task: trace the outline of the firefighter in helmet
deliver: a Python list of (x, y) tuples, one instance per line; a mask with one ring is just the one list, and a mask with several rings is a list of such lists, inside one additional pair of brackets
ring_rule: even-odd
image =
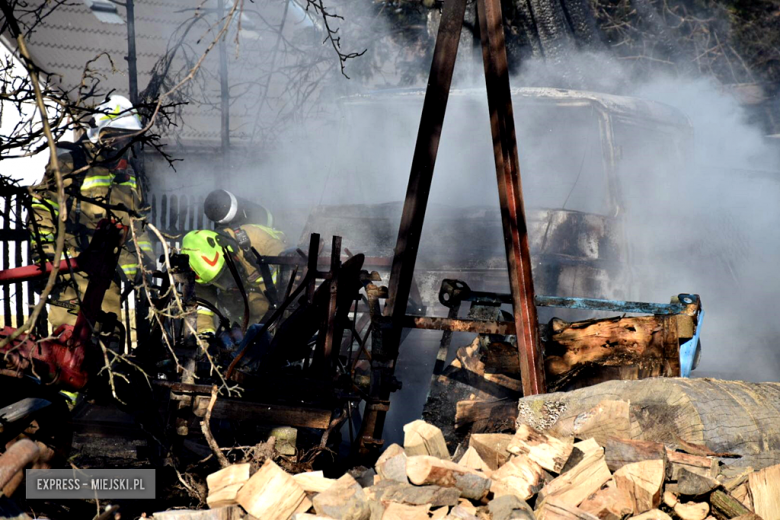
[[(131, 225), (131, 215), (125, 209), (140, 214), (143, 210), (142, 190), (135, 172), (129, 163), (127, 151), (133, 135), (142, 130), (140, 117), (128, 98), (114, 94), (97, 107), (82, 138), (75, 143), (61, 142), (57, 144), (57, 158), (64, 183), (67, 214), (65, 245), (65, 252), (70, 257), (75, 257), (86, 248), (100, 220), (109, 217), (120, 221), (127, 226)], [(41, 183), (34, 188), (34, 198), (28, 222), (33, 253), (36, 260), (52, 259), (55, 247), (58, 220), (61, 209), (58, 204), (54, 172), (48, 167)], [(75, 324), (78, 311), (79, 297), (84, 295), (88, 281), (81, 273), (64, 274), (50, 297), (49, 321), (54, 329), (63, 324)], [(119, 256), (118, 275), (105, 295), (101, 310), (121, 315), (119, 279), (133, 283), (138, 282), (141, 271), (134, 243), (128, 239)], [(151, 268), (154, 264), (152, 246), (147, 235), (136, 225), (136, 234), (144, 265)]]
[[(265, 293), (266, 288), (264, 279), (257, 265), (253, 249), (263, 256), (277, 256), (286, 249), (284, 233), (272, 227), (272, 216), (265, 208), (236, 197), (227, 191), (217, 190), (207, 197), (205, 203), (205, 215), (216, 224), (217, 230), (197, 230), (187, 233), (182, 240), (182, 253), (189, 255), (189, 263), (196, 276), (196, 296), (216, 305), (220, 312), (232, 322), (241, 323), (244, 315), (244, 303), (236, 281), (227, 264), (225, 253), (230, 255), (236, 266), (240, 280), (247, 294), (250, 314), (249, 323), (259, 323), (271, 307)], [(198, 334), (202, 336), (216, 333), (216, 318), (213, 312), (203, 307), (198, 308)], [(271, 269), (272, 277), (275, 281), (276, 271)]]

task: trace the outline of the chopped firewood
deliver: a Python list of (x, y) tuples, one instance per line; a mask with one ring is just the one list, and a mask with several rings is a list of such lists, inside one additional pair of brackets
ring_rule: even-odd
[(373, 485), (374, 477), (376, 474), (375, 470), (371, 468), (367, 468), (364, 466), (358, 466), (351, 469), (347, 472), (364, 488)]
[(544, 472), (538, 464), (525, 455), (517, 455), (491, 474), (491, 491), (496, 498), (505, 495), (511, 495), (523, 500), (528, 500), (540, 490), (544, 481)]
[(574, 448), (579, 450), (586, 454), (592, 451), (599, 450), (601, 447), (595, 439), (591, 438), (578, 442), (574, 443)]
[(429, 520), (429, 516), (428, 514), (430, 507), (429, 505), (410, 505), (395, 503), (390, 503), (386, 506), (381, 520)]
[(731, 520), (765, 520), (756, 514), (752, 512), (750, 512), (733, 519)]
[(705, 503), (690, 502), (688, 503), (678, 503), (673, 509), (675, 514), (683, 520), (705, 520), (709, 513), (710, 509), (709, 504)]
[(652, 510), (636, 516), (631, 517), (631, 520), (673, 520), (667, 513), (657, 509)]
[(225, 487), (237, 484), (244, 484), (250, 479), (250, 464), (245, 464), (236, 464), (229, 466), (209, 475), (206, 477), (207, 485), (210, 494)]
[(491, 520), (535, 520), (534, 512), (526, 502), (513, 495), (503, 495), (505, 496), (497, 497), (490, 501), (488, 505), (489, 512), (491, 516)]
[(307, 496), (301, 503), (296, 510), (294, 514), (305, 513), (309, 511), (313, 508), (313, 504)]
[(491, 481), (482, 473), (472, 469), (464, 467), (450, 461), (446, 461), (429, 456), (415, 456), (407, 458), (407, 476), (412, 483), (418, 485), (432, 484), (447, 487), (454, 487), (460, 490), (462, 497), (479, 500), (485, 496), (489, 490)]
[(479, 455), (477, 451), (474, 447), (470, 446), (465, 452), (462, 457), (458, 460), (458, 464), (463, 466), (469, 468), (481, 471), (489, 476), (493, 473), (491, 469)]
[(537, 506), (550, 499), (570, 505), (577, 506), (598, 490), (610, 479), (611, 475), (605, 461), (603, 449), (593, 451), (584, 456), (581, 462), (566, 472), (557, 477), (543, 487), (537, 498)]
[(579, 508), (584, 511), (592, 514), (602, 520), (620, 520), (633, 512), (633, 504), (630, 494), (624, 490), (613, 487), (606, 487), (597, 491), (580, 504)]
[(207, 505), (212, 509), (224, 507), (224, 506), (237, 505), (237, 495), (239, 491), (244, 485), (244, 483), (240, 482), (235, 484), (229, 485), (215, 491), (209, 491), (207, 499)]
[[(517, 412), (517, 408), (516, 399), (508, 400), (484, 399), (475, 399), (473, 400), (461, 400), (456, 403), (456, 412), (454, 424), (455, 428), (459, 429), (473, 423), (495, 419), (516, 418)], [(505, 376), (486, 374), (483, 378), (487, 381), (494, 382), (503, 386), (507, 386), (507, 381), (515, 382), (519, 386), (520, 382), (509, 378)], [(503, 379), (499, 381), (490, 381), (494, 377)], [(520, 386), (517, 391), (521, 390)]]
[(679, 501), (678, 497), (673, 493), (669, 491), (664, 491), (662, 498), (663, 502), (667, 507), (672, 508), (676, 505)]
[(748, 485), (753, 504), (753, 512), (767, 520), (780, 518), (780, 465), (775, 465), (750, 474), (748, 478)]
[(333, 479), (325, 478), (322, 471), (316, 471), (314, 472), (309, 472), (293, 475), (293, 479), (299, 484), (304, 491), (311, 493), (320, 493), (328, 489), (337, 480)]
[(317, 514), (330, 516), (340, 520), (366, 520), (371, 516), (371, 511), (363, 489), (351, 475), (345, 474), (325, 491), (315, 496), (313, 500), (314, 507)]
[(441, 507), (430, 511), (430, 520), (442, 520), (448, 515), (450, 507)]
[(688, 454), (667, 449), (666, 454), (671, 471), (669, 476), (671, 480), (678, 480), (681, 469), (685, 469), (691, 472), (712, 478), (716, 477), (718, 472), (717, 469), (718, 463), (717, 459), (709, 457)]
[(718, 512), (726, 518), (733, 518), (752, 512), (748, 508), (732, 496), (720, 490), (715, 490), (710, 496), (710, 502), (713, 510)]
[(648, 460), (625, 465), (613, 475), (618, 488), (628, 491), (633, 500), (634, 514), (640, 514), (658, 507), (661, 501), (661, 493), (664, 481), (665, 471), (663, 460)]
[(468, 520), (480, 520), (477, 516), (467, 509), (460, 505), (451, 509), (450, 513), (445, 518), (449, 519)]
[(513, 438), (511, 434), (472, 434), (469, 441), (469, 446), (474, 448), (482, 459), (490, 469), (494, 470), (505, 464), (509, 459), (511, 455), (507, 449)]
[(246, 511), (255, 517), (270, 520), (276, 519), (285, 520), (295, 512), (305, 498), (305, 492), (293, 478), (272, 461), (268, 459), (237, 493), (237, 501)]
[(477, 509), (469, 500), (461, 498), (458, 503), (456, 507), (460, 507), (472, 514), (475, 515), (477, 514)]
[(335, 520), (331, 517), (318, 515), (317, 514), (303, 513), (295, 513), (291, 518), (291, 520)]
[(736, 487), (728, 494), (738, 501), (751, 511), (754, 511), (753, 500), (750, 491), (749, 482), (746, 480), (744, 483)]
[(605, 444), (610, 437), (631, 438), (631, 423), (628, 402), (620, 400), (605, 400), (600, 402), (593, 408), (578, 415), (573, 422), (572, 433), (578, 438), (593, 438), (600, 444)]
[(721, 473), (718, 478), (723, 484), (724, 489), (728, 492), (730, 492), (739, 486), (747, 482), (749, 474), (753, 473), (756, 470), (751, 466), (749, 466), (740, 470), (731, 476), (727, 477), (723, 477)]
[(397, 444), (391, 444), (380, 456), (375, 465), (375, 468), (379, 476), (382, 478), (404, 483), (408, 482), (406, 474), (406, 454), (403, 448)]
[(573, 449), (573, 444), (564, 442), (547, 434), (539, 432), (527, 425), (521, 424), (518, 429), (507, 449), (510, 453), (527, 455), (532, 460), (538, 463), (541, 467), (558, 474), (566, 463)]
[(605, 455), (607, 464), (610, 470), (614, 472), (624, 465), (645, 460), (662, 460), (666, 459), (666, 449), (663, 444), (654, 442), (613, 438), (608, 438), (605, 444)]
[(368, 499), (386, 503), (392, 502), (413, 505), (422, 505), (427, 504), (433, 507), (454, 506), (458, 504), (461, 492), (455, 487), (444, 487), (432, 485), (428, 486), (414, 486), (408, 483), (400, 483), (389, 480), (385, 480), (376, 485), (364, 490)]
[(683, 495), (698, 496), (706, 494), (719, 487), (720, 483), (714, 479), (694, 473), (682, 467), (678, 474), (677, 485), (679, 493)]
[(449, 460), (450, 456), (442, 431), (438, 428), (421, 420), (417, 420), (404, 426), (404, 449), (407, 456), (424, 455), (428, 455), (445, 460)]
[(553, 499), (551, 500), (545, 500), (541, 507), (536, 511), (536, 520), (598, 520), (598, 517), (582, 510), (577, 507), (560, 500)]
[[(156, 512), (153, 516), (154, 520), (244, 520), (246, 516), (243, 510), (237, 506), (229, 506), (214, 509), (202, 510), (172, 510), (161, 512)], [(12, 520), (30, 520), (26, 515), (23, 517), (16, 517)], [(4, 520), (8, 517), (3, 517)]]

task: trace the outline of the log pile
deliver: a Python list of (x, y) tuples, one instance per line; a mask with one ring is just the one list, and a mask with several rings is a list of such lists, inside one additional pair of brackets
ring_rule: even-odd
[[(406, 426), (407, 446), (388, 446), (372, 470), (348, 473), (337, 479), (326, 478), (321, 471), (290, 475), (269, 459), (251, 476), (249, 464), (234, 464), (207, 477), (209, 511), (198, 512), (201, 519), (338, 520), (599, 520), (617, 520), (628, 518), (651, 520), (780, 519), (780, 464), (730, 477), (721, 474), (718, 457), (673, 450), (661, 443), (613, 437), (580, 439), (573, 437), (561, 438), (522, 424), (514, 434), (472, 434), (467, 448), (454, 457), (442, 451), (441, 431), (419, 420)], [(165, 520), (166, 512), (154, 516)]]

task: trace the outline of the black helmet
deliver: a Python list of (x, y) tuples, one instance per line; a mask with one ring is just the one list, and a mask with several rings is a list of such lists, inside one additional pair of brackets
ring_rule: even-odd
[(235, 227), (249, 223), (273, 227), (273, 218), (270, 212), (265, 207), (242, 198), (236, 197), (233, 193), (220, 189), (210, 192), (204, 202), (204, 212), (207, 218), (218, 225), (233, 226)]

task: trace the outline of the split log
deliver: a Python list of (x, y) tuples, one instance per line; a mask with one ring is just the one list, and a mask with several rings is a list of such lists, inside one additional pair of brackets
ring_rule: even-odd
[(682, 520), (705, 520), (710, 512), (709, 504), (705, 503), (690, 502), (688, 503), (679, 503), (673, 507), (674, 513)]
[(677, 490), (681, 495), (696, 496), (704, 495), (709, 493), (720, 486), (719, 482), (706, 476), (700, 475), (683, 468), (679, 472), (677, 483)]
[(438, 428), (421, 420), (417, 420), (404, 426), (404, 449), (407, 456), (428, 455), (445, 460), (449, 460), (450, 456), (442, 431)]
[(371, 514), (370, 508), (364, 491), (351, 475), (345, 474), (325, 491), (315, 496), (313, 500), (315, 511), (320, 515), (333, 517), (338, 520), (368, 520)]
[(250, 477), (250, 464), (234, 464), (209, 475), (206, 478), (208, 489), (210, 493), (231, 485), (246, 483)]
[(293, 475), (293, 479), (298, 483), (305, 492), (310, 493), (320, 493), (325, 491), (337, 481), (335, 479), (325, 478), (322, 471), (316, 471), (314, 472), (309, 472)]
[(726, 518), (733, 518), (750, 513), (751, 511), (735, 498), (720, 490), (715, 490), (710, 496), (710, 502), (714, 511), (720, 512), (720, 515)]
[(407, 476), (412, 483), (418, 485), (425, 485), (432, 484), (445, 487), (454, 487), (460, 490), (461, 496), (475, 500), (480, 500), (489, 492), (491, 480), (482, 473), (472, 469), (464, 467), (450, 461), (443, 460), (430, 456), (421, 455), (407, 458)]
[(706, 379), (657, 378), (634, 381), (611, 381), (569, 392), (525, 397), (519, 401), (518, 422), (559, 437), (572, 437), (575, 418), (606, 400), (623, 400), (629, 402), (633, 439), (660, 442), (677, 448), (681, 441), (705, 446), (716, 453), (736, 453), (744, 456), (770, 450), (780, 450), (780, 383), (752, 383)]
[(716, 478), (718, 471), (718, 463), (717, 459), (710, 457), (694, 455), (668, 450), (666, 452), (668, 463), (668, 477), (672, 480), (679, 480), (680, 474), (683, 470), (710, 478)]
[(745, 481), (744, 483), (734, 488), (729, 494), (751, 511), (754, 511), (754, 507), (748, 481)]
[[(517, 413), (516, 399), (508, 400), (500, 400), (470, 399), (456, 402), (456, 411), (454, 425), (456, 429), (461, 429), (471, 424), (482, 422), (490, 422), (497, 423), (505, 421), (516, 421)], [(489, 375), (485, 375), (486, 381)]]
[(237, 493), (237, 501), (246, 511), (255, 517), (271, 520), (286, 520), (295, 512), (306, 497), (303, 489), (297, 484), (293, 478), (272, 461), (268, 459)]
[(575, 418), (572, 430), (575, 437), (583, 439), (592, 438), (603, 446), (610, 437), (625, 438), (630, 437), (631, 431), (629, 408), (629, 403), (622, 400), (604, 400), (593, 408), (579, 415)]
[(379, 457), (375, 465), (375, 469), (377, 473), (382, 479), (386, 479), (404, 483), (408, 482), (406, 474), (406, 461), (407, 457), (403, 448), (397, 444), (392, 444)]
[(673, 508), (679, 501), (678, 497), (670, 491), (665, 491), (662, 496), (662, 500), (665, 505), (670, 508)]
[(514, 435), (506, 434), (472, 434), (469, 441), (469, 446), (474, 448), (485, 463), (493, 470), (497, 469), (508, 461), (511, 455), (508, 450), (508, 446), (512, 441)]
[(579, 442), (574, 443), (574, 448), (579, 450), (585, 454), (595, 451), (602, 449), (598, 442), (594, 439), (590, 438)]
[(536, 512), (536, 516), (537, 520), (598, 520), (597, 517), (574, 506), (559, 500), (546, 500)]
[(617, 488), (626, 490), (632, 497), (634, 509), (634, 514), (640, 514), (656, 508), (660, 505), (661, 495), (665, 474), (664, 460), (649, 460), (628, 464), (620, 468), (614, 475)]
[(534, 512), (526, 502), (513, 495), (506, 495), (497, 497), (490, 501), (488, 505), (491, 520), (535, 520)]
[(441, 508), (434, 509), (430, 511), (430, 520), (442, 520), (448, 516), (449, 511), (450, 507), (439, 507)]
[(471, 511), (460, 505), (451, 509), (450, 513), (444, 519), (451, 520), (480, 520), (476, 515), (471, 513)]
[(635, 316), (591, 320), (569, 323), (556, 319), (552, 322), (550, 339), (546, 345), (545, 369), (549, 388), (556, 390), (569, 390), (609, 379), (639, 379), (657, 376), (675, 377), (680, 375), (678, 326), (674, 316)]
[(766, 520), (771, 520), (780, 518), (780, 465), (775, 465), (750, 474), (748, 478), (748, 485), (753, 504), (753, 511), (758, 515)]
[(520, 424), (507, 449), (510, 453), (526, 455), (543, 468), (553, 472), (559, 473), (569, 458), (573, 449), (573, 444), (564, 442), (547, 434), (538, 431), (525, 424)]
[(657, 509), (652, 510), (647, 512), (640, 515), (635, 516), (630, 520), (673, 520), (667, 513)]
[(484, 472), (486, 476), (490, 477), (492, 472), (491, 468), (487, 464), (479, 455), (476, 449), (471, 445), (457, 462), (459, 465)]
[(510, 460), (500, 468), (492, 473), (491, 477), (492, 483), (490, 489), (496, 498), (506, 495), (515, 496), (522, 500), (527, 500), (539, 492), (544, 482), (544, 472), (538, 464), (525, 455), (518, 455)]
[(620, 520), (633, 512), (633, 503), (630, 494), (624, 490), (614, 487), (605, 487), (595, 492), (579, 505), (580, 509), (597, 517), (601, 520)]
[(243, 510), (237, 506), (231, 506), (205, 510), (172, 510), (160, 512), (156, 512), (153, 516), (154, 520), (245, 520), (246, 516)]
[(207, 498), (207, 505), (212, 509), (221, 508), (227, 506), (238, 505), (237, 496), (239, 491), (244, 485), (244, 483), (237, 483), (235, 484), (225, 486), (215, 491), (209, 491)]
[(386, 507), (381, 520), (429, 520), (429, 516), (428, 514), (430, 507), (429, 505), (410, 505), (395, 503), (389, 503)]
[(610, 478), (611, 474), (605, 462), (603, 449), (589, 453), (575, 466), (546, 484), (540, 492), (537, 498), (537, 508), (549, 499), (573, 506), (577, 506), (603, 486)]
[(618, 439), (613, 437), (606, 441), (605, 450), (605, 455), (607, 464), (610, 470), (614, 472), (627, 464), (648, 460), (666, 460), (666, 449), (663, 444), (647, 441), (641, 441), (626, 439)]
[(457, 488), (432, 485), (424, 486), (416, 486), (406, 483), (399, 483), (394, 481), (386, 480), (364, 490), (368, 499), (384, 503), (399, 503), (411, 505), (423, 505), (427, 504), (432, 507), (453, 506), (459, 504), (460, 492)]

